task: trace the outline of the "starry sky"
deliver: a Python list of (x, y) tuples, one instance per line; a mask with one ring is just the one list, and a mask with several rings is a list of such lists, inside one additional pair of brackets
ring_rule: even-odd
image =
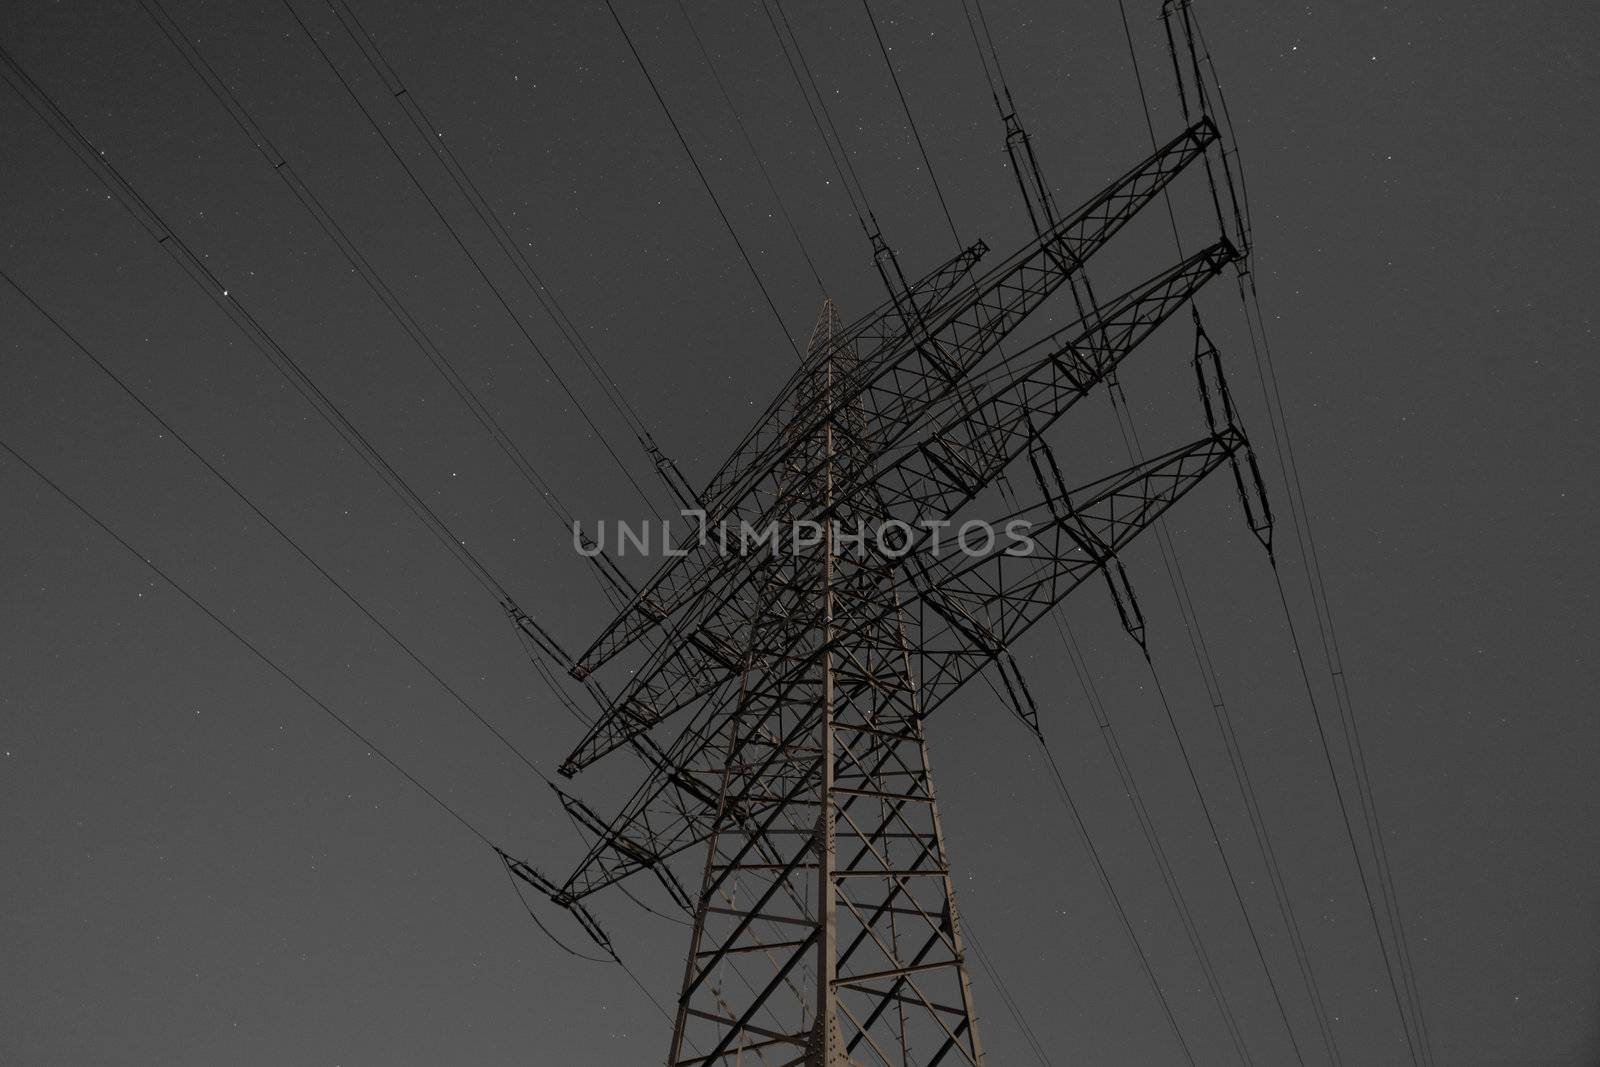
[[(1574, 1067), (1600, 1062), (1600, 726), (1593, 716), (1597, 508), (1594, 138), (1600, 16), (1583, 4), (1196, 2), (1233, 114), (1252, 210), (1259, 291), (1437, 1063)], [(669, 1026), (621, 969), (569, 958), (530, 923), (493, 852), (16, 461), (0, 455), (0, 840), (4, 840), (0, 1060), (22, 1064), (627, 1064), (659, 1061)], [(792, 368), (794, 356), (603, 3), (355, 0), (355, 9), (654, 436), (696, 485), (708, 478)], [(10, 0), (0, 8), (0, 42), (473, 551), (570, 650), (586, 646), (609, 612), (564, 530), (140, 7)], [(10, 89), (0, 92), (0, 266), (547, 773), (581, 733), (538, 680), (502, 611)], [(541, 782), (12, 289), (0, 285), (0, 436), (491, 838), (554, 875), (576, 863), (583, 845)], [(219, 5), (170, 0), (164, 7), (571, 510), (589, 522), (651, 515), (605, 443), (660, 510), (667, 501), (623, 421), (525, 290), (325, 5)], [(930, 739), (962, 911), (1053, 1063), (1182, 1062), (1031, 741), (977, 685), (929, 720)], [(1179, 504), (1170, 525), (1347, 1064), (1409, 1062), (1269, 568), (1220, 481)], [(1086, 589), (1065, 610), (1257, 1062), (1293, 1059), (1145, 664), (1100, 589)], [(1149, 137), (1116, 5), (990, 1), (984, 7), (1009, 83), (1061, 204), (1077, 204), (1149, 151)], [(866, 241), (757, 4), (684, 0), (824, 287), (850, 318), (882, 299)], [(1048, 739), (1199, 1063), (1236, 1060), (1054, 629), (1018, 645)], [(1029, 232), (960, 3), (872, 2), (962, 243), (983, 237), (1000, 257)], [(885, 236), (914, 275), (956, 249), (860, 3), (785, 4)], [(676, 5), (616, 3), (774, 302), (785, 334), (803, 344), (822, 294)], [(1143, 542), (1125, 557), (1147, 617), (1154, 660), (1309, 1063), (1325, 1063), (1159, 553)], [(1131, 362), (1122, 380), (1151, 451), (1200, 436), (1184, 328), (1173, 323)], [(594, 908), (650, 996), (671, 1003), (688, 933), (616, 896)], [(1283, 503), (1239, 301), (1226, 279), (1201, 300)], [(1140, 0), (1129, 21), (1158, 135), (1181, 128), (1155, 4)], [(1053, 438), (1080, 483), (1124, 464), (1103, 397)], [(1169, 264), (1166, 218), (1141, 219), (1094, 270), (1106, 295)], [(515, 325), (306, 35), (315, 38), (522, 317)], [(1030, 1062), (1021, 1029), (982, 970), (974, 992), (992, 1064)], [(1215, 236), (1199, 186), (1175, 200), (1187, 247)], [(578, 787), (603, 812), (624, 796), (627, 769), (599, 768)], [(1292, 611), (1308, 628), (1312, 609), (1286, 549)], [(565, 915), (535, 904), (559, 938), (585, 944)]]

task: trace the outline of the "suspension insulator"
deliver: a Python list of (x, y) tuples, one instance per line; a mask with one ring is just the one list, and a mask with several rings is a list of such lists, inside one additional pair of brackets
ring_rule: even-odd
[(1149, 654), (1146, 636), (1145, 620), (1124, 566), (1119, 559), (1113, 559), (1101, 568), (1125, 631), (1137, 642), (1147, 659)]

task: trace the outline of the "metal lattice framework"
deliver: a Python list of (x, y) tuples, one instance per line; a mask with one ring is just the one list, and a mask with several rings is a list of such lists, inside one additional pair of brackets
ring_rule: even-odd
[[(595, 841), (578, 868), (559, 884), (512, 860), (511, 870), (590, 922), (583, 899), (648, 871), (694, 919), (668, 1064), (981, 1064), (983, 1060), (923, 723), (932, 711), (986, 668), (995, 668), (1012, 713), (1037, 732), (1037, 716), (1009, 646), (1082, 583), (1102, 574), (1131, 632), (1143, 633), (1117, 554), (1211, 472), (1230, 465), (1253, 531), (1266, 540), (1271, 526), (1255, 465), (1221, 376), (1221, 361), (1197, 327), (1196, 362), (1209, 432), (1198, 440), (1076, 489), (1068, 487), (1043, 435), (1228, 265), (1242, 266), (1243, 252), (1225, 236), (1109, 300), (1096, 301), (1084, 264), (1196, 162), (1219, 149), (1217, 128), (1204, 116), (1075, 211), (1058, 219), (1026, 151), (1013, 151), (1036, 237), (984, 274), (976, 270), (988, 250), (981, 242), (910, 283), (885, 245), (873, 239), (889, 301), (849, 326), (827, 300), (800, 367), (698, 498), (702, 537), (636, 589), (617, 578), (627, 604), (570, 670), (601, 698), (603, 711), (560, 769), (567, 777), (624, 748), (645, 765), (644, 779), (618, 814), (606, 820), (572, 795), (562, 801)], [(938, 533), (1019, 462), (1030, 468), (1043, 500), (990, 521), (1026, 523), (1032, 551), (991, 541), (980, 551), (940, 552)], [(1000, 345), (1063, 288), (1072, 294), (1072, 322), (1006, 356)], [(628, 682), (608, 697), (594, 674), (627, 653), (635, 661)], [(698, 887), (672, 861), (696, 846), (705, 849)], [(817, 539), (798, 550), (786, 531), (815, 522)], [(864, 528), (894, 536), (841, 537)], [(1027, 148), (1018, 126), (1007, 146)]]

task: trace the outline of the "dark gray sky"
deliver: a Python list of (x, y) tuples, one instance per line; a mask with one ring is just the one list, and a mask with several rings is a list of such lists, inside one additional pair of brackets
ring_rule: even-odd
[[(1594, 366), (1596, 13), (1580, 3), (1229, 4), (1198, 4), (1228, 92), (1252, 199), (1262, 297), (1438, 1063), (1572, 1067), (1600, 1060), (1600, 727), (1595, 723)], [(668, 1026), (621, 971), (564, 957), (528, 923), (491, 853), (14, 462), (0, 461), (3, 887), (0, 1059), (27, 1064), (620, 1064), (658, 1061)], [(359, 3), (356, 8), (667, 450), (701, 483), (790, 370), (793, 359), (601, 4)], [(573, 649), (608, 618), (568, 539), (137, 6), (10, 1), (0, 11), (2, 42), (487, 563)], [(499, 610), (9, 91), (0, 100), (2, 265), (519, 744), (551, 769), (580, 733), (540, 687)], [(17, 297), (1, 291), (0, 433), (504, 846), (559, 874), (581, 849), (543, 787)], [(642, 506), (279, 3), (217, 6), (173, 0), (169, 9), (571, 506), (588, 520), (640, 517)], [(962, 908), (1056, 1063), (1175, 1063), (1178, 1055), (1029, 742), (978, 689), (946, 707), (929, 727)], [(1171, 523), (1348, 1063), (1402, 1063), (1397, 1023), (1266, 565), (1220, 483), (1182, 502)], [(1149, 150), (1115, 5), (991, 3), (985, 7), (1014, 91), (1062, 203), (1076, 203)], [(1289, 1062), (1286, 1043), (1143, 665), (1096, 588), (1068, 611), (1259, 1063)], [(865, 245), (756, 5), (687, 0), (829, 289), (850, 316), (881, 298)], [(959, 4), (874, 3), (963, 239), (1014, 247), (1026, 230)], [(1020, 647), (1052, 743), (1200, 1061), (1231, 1062), (1224, 1035), (1053, 633)], [(859, 5), (831, 2), (791, 13), (887, 236), (913, 273), (954, 249)], [(619, 5), (795, 337), (804, 339), (820, 296), (675, 8), (627, 0)], [(1284, 989), (1295, 993), (1291, 961), (1158, 556), (1145, 544), (1129, 554), (1160, 670)], [(1198, 436), (1183, 327), (1174, 324), (1137, 357), (1125, 380), (1152, 449)], [(492, 250), (323, 6), (297, 7), (489, 263)], [(687, 933), (615, 898), (596, 905), (621, 951), (660, 1000), (672, 999)], [(1269, 437), (1235, 299), (1224, 280), (1203, 301), (1258, 440)], [(529, 327), (642, 482), (640, 454), (547, 322), (530, 306)], [(1085, 482), (1116, 462), (1103, 401), (1058, 435), (1070, 469)], [(1152, 1), (1131, 12), (1159, 133), (1179, 129)], [(1098, 268), (1104, 292), (1166, 263), (1173, 253), (1153, 223)], [(994, 1064), (1030, 1056), (984, 973), (975, 994)], [(586, 793), (608, 811), (622, 779), (601, 769)], [(1190, 243), (1211, 236), (1202, 212), (1187, 212)], [(1312, 1033), (1302, 996), (1290, 1008), (1303, 1039)]]

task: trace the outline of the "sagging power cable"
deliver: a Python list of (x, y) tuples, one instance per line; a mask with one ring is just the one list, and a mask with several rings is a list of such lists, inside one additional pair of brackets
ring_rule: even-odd
[(390, 642), (435, 682), (530, 771), (547, 784), (553, 783), (527, 754), (511, 740), (386, 624), (358, 597), (266, 512), (231, 478), (210, 460), (131, 386), (6, 271), (0, 268), (0, 279), (8, 285), (176, 443), (243, 504), (271, 531), (388, 638)]
[(205, 295), (240, 330), (255, 349), (299, 392), (320, 416), (452, 555), (484, 590), (499, 601), (503, 608), (524, 620), (547, 651), (564, 662), (570, 658), (545, 628), (520, 608), (508, 590), (298, 364), (233, 291), (221, 282), (201, 255), (197, 254), (4, 48), (0, 46), (0, 77), (79, 159), (156, 243), (168, 253)]
[[(1354, 780), (1397, 957), (1413, 1019), (1412, 1023), (1424, 1062), (1434, 1062), (1431, 1037), (1388, 854), (1387, 839), (1370, 780), (1356, 712), (1350, 694), (1324, 574), (1294, 450), (1290, 429), (1253, 270), (1237, 278), (1242, 306), (1248, 290), (1249, 303), (1244, 309), (1248, 333), (1269, 418), (1275, 414), (1274, 437), (1300, 551), (1301, 568), (1312, 596), (1325, 663), (1344, 731)], [(1186, 3), (1184, 10), (1186, 32), (1192, 31), (1189, 47), (1197, 84), (1206, 85), (1200, 68), (1210, 71), (1209, 81), (1234, 149), (1221, 156), (1237, 225), (1248, 240), (1253, 230), (1246, 174), (1226, 97), (1199, 20), (1191, 16)]]
[[(6, 441), (0, 439), (0, 450), (14, 459), (188, 602), (240, 644), (257, 660), (290, 685), (345, 732), (352, 736), (475, 838), (493, 850), (504, 861), (508, 854), (474, 823), (374, 741), (296, 677), (163, 568), (158, 565), (85, 504)], [(569, 906), (613, 962), (619, 966), (660, 1011), (662, 1006), (623, 960), (581, 904), (575, 902)], [(558, 949), (574, 957), (595, 962), (608, 962), (576, 951), (555, 936), (528, 907), (529, 916)], [(526, 903), (519, 890), (518, 897), (526, 909)]]
[(685, 480), (676, 465), (657, 443), (639, 411), (606, 368), (594, 348), (532, 262), (526, 250), (451, 147), (450, 142), (424, 108), (418, 94), (402, 80), (379, 43), (346, 0), (326, 0), (346, 34), (394, 97), (421, 141), (429, 147), (457, 189), (504, 254), (615, 411), (630, 428), (673, 496), (682, 502), (693, 497), (692, 491), (684, 493)]
[[(1159, 1005), (1173, 1037), (1190, 1067), (1197, 1067), (1194, 1055), (1187, 1038), (1178, 1022), (1166, 990), (1162, 985), (1139, 939), (1126, 906), (1112, 881), (1108, 870), (1052, 751), (1041, 735), (1034, 735), (1062, 808), (1085, 850), (1097, 880), (1117, 916), (1119, 924)], [(978, 675), (1000, 703), (1007, 702), (986, 672)]]
[(703, 39), (682, 0), (676, 0), (679, 13), (688, 27), (697, 49), (713, 79), (724, 102), (733, 118), (743, 140), (756, 163), (765, 182), (821, 293), (825, 296), (827, 291), (814, 260), (790, 214), (784, 201), (741, 115), (740, 110), (732, 98)]
[(959, 248), (961, 240), (943, 191), (916, 122), (880, 28), (870, 6), (869, 0), (862, 0), (863, 10), (870, 24), (881, 55), (895, 89), (912, 135), (921, 155), (937, 198), (953, 238)]
[(392, 138), (378, 121), (319, 39), (303, 19), (290, 0), (282, 0), (283, 7), (341, 86), (347, 96), (363, 116), (423, 198), (465, 258), (488, 289), (540, 363), (570, 402), (602, 448), (610, 457), (643, 502), (653, 512), (656, 505), (635, 478), (631, 470), (616, 452), (605, 432), (601, 430), (564, 377), (555, 366), (477, 256), (472, 251), (459, 231), (449, 220), (438, 201), (427, 190)]
[(565, 527), (573, 518), (548, 481), (538, 471), (422, 325), (401, 300), (367, 256), (343, 228), (311, 186), (302, 179), (257, 122), (159, 0), (139, 0), (142, 7), (219, 104), (310, 215), (420, 351), (429, 360), (542, 501)]
[[(1388, 858), (1387, 847), (1365, 763), (1354, 709), (1350, 700), (1315, 539), (1310, 524), (1283, 403), (1250, 260), (1240, 260), (1236, 277), (1238, 294), (1296, 537), (1302, 571), (1309, 589), (1324, 656), (1349, 751), (1349, 759), (1396, 958), (1394, 963), (1377, 914), (1361, 856), (1348, 822), (1345, 827), (1411, 1056), (1429, 1063), (1433, 1061), (1431, 1042)], [(1184, 115), (1190, 114), (1184, 75), (1172, 27), (1174, 11), (1180, 15), (1197, 107), (1210, 114), (1213, 89), (1233, 148), (1220, 153), (1235, 228), (1245, 249), (1252, 247), (1249, 199), (1242, 165), (1235, 167), (1240, 151), (1219, 76), (1189, 0), (1166, 0), (1162, 10), (1170, 59)], [(1343, 797), (1298, 641), (1294, 645), (1343, 820), (1348, 818)], [(1292, 633), (1295, 624), (1275, 558), (1271, 561), (1286, 621)], [(1219, 222), (1223, 220), (1222, 205), (1208, 160), (1205, 168)], [(1405, 988), (1403, 996), (1396, 983), (1396, 969)], [(1325, 1013), (1319, 1008), (1319, 1019), (1327, 1029)]]
[(798, 359), (803, 357), (772, 297), (732, 224), (720, 200), (705, 173), (666, 100), (611, 0), (603, 0), (628, 49), (685, 153), (702, 186), (709, 198), (786, 340)]
[[(4, 440), (0, 440), (0, 449), (29, 471), (65, 501), (242, 646), (257, 660), (285, 681), (332, 721), (402, 777), (459, 825), (488, 847), (504, 857), (503, 852), (486, 833), (358, 728), (229, 622), (152, 560), (60, 484)], [(530, 910), (530, 915), (558, 948), (577, 958), (594, 959), (574, 950), (552, 935)], [(627, 969), (612, 950), (610, 958)]]
[(864, 232), (870, 235), (880, 230), (864, 186), (860, 182), (848, 149), (838, 131), (819, 85), (780, 0), (761, 0), (762, 11), (777, 41), (786, 63), (833, 165), (839, 181)]

